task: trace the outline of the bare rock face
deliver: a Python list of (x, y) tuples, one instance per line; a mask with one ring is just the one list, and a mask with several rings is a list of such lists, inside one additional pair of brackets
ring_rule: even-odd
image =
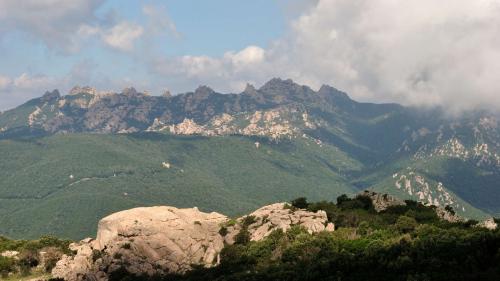
[(481, 227), (491, 230), (496, 230), (498, 226), (494, 219), (492, 218), (490, 218), (486, 220), (481, 222), (476, 226)]
[(88, 238), (77, 243), (73, 243), (69, 246), (71, 250), (78, 253), (73, 257), (67, 255), (63, 255), (61, 260), (58, 261), (56, 265), (52, 271), (52, 275), (56, 278), (61, 278), (65, 280), (82, 280), (85, 275), (92, 270), (93, 256), (93, 243), (92, 239)]
[(132, 274), (143, 275), (153, 275), (171, 273), (181, 273), (191, 269), (191, 265), (196, 264), (209, 267), (219, 263), (219, 254), (224, 245), (224, 238), (219, 234), (220, 226), (229, 219), (225, 216), (217, 213), (202, 213), (197, 208), (183, 209), (163, 206), (161, 207), (137, 208), (116, 213), (104, 218), (99, 222), (96, 240), (87, 239), (71, 246), (78, 252), (74, 257), (65, 256), (57, 264), (52, 273), (54, 277), (64, 278), (66, 280), (107, 280), (108, 274), (121, 269), (125, 269)]
[(392, 206), (397, 206), (406, 205), (406, 203), (405, 202), (387, 194), (381, 194), (374, 192), (366, 190), (364, 192), (360, 193), (360, 195), (369, 197), (371, 200), (375, 210), (378, 212), (380, 212)]
[(235, 243), (235, 238), (241, 230), (245, 228), (249, 231), (251, 241), (259, 241), (270, 235), (275, 230), (280, 229), (285, 232), (295, 225), (303, 226), (310, 233), (317, 233), (323, 231), (334, 231), (334, 225), (328, 221), (327, 214), (323, 211), (319, 211), (315, 213), (300, 209), (294, 210), (286, 207), (287, 203), (278, 203), (266, 206), (255, 211), (249, 215), (237, 219), (235, 224), (227, 227), (227, 234), (225, 238), (226, 243), (231, 244)]
[(436, 207), (435, 210), (438, 217), (443, 220), (453, 223), (460, 222), (464, 221), (465, 220), (461, 217), (452, 212), (449, 211), (442, 207)]

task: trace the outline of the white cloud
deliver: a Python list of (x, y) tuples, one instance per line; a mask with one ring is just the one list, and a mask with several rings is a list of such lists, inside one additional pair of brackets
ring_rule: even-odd
[[(371, 1), (367, 0), (321, 0), (313, 10), (294, 21), (292, 38), (286, 39), (273, 51), (286, 62), (282, 66), (292, 70), (292, 78), (317, 86), (321, 83), (329, 83), (346, 90), (356, 97), (375, 101), (392, 100), (408, 104), (429, 105), (445, 105), (454, 110), (478, 106), (488, 106), (498, 93), (496, 79), (500, 74), (500, 32), (499, 1), (495, 0), (468, 1), (464, 0), (445, 0), (441, 1), (423, 0), (394, 1), (388, 0)], [(500, 107), (500, 99), (495, 99), (496, 106)]]
[(78, 39), (76, 32), (82, 24), (89, 24), (96, 21), (95, 12), (98, 7), (105, 1), (103, 0), (25, 0), (21, 2), (16, 0), (2, 0), (0, 3), (0, 34), (14, 30), (20, 30), (36, 38), (41, 40), (49, 47), (66, 52), (73, 52), (78, 50)]
[(0, 91), (7, 89), (10, 85), (11, 85), (12, 81), (9, 77), (0, 75)]
[(237, 68), (241, 68), (245, 67), (249, 65), (254, 65), (263, 62), (265, 58), (265, 50), (257, 46), (249, 46), (242, 50), (237, 53), (229, 52), (225, 54), (225, 58), (231, 61), (233, 65)]
[[(258, 69), (265, 66), (266, 51), (258, 46), (249, 46), (237, 52), (233, 51), (226, 52), (222, 57), (218, 58), (207, 56), (184, 56), (171, 59), (167, 58), (153, 59), (153, 71), (164, 76), (169, 76), (172, 82), (180, 85), (180, 88), (190, 90), (198, 84), (207, 84), (221, 91), (229, 91), (233, 92), (242, 90), (247, 82), (254, 82), (257, 76), (259, 76)], [(267, 75), (263, 71), (261, 75)]]
[(111, 47), (121, 50), (126, 51), (131, 51), (134, 47), (134, 42), (141, 37), (144, 31), (143, 27), (139, 25), (132, 23), (123, 21), (108, 30), (102, 33), (102, 37), (104, 42)]
[(403, 2), (390, 0), (318, 0), (303, 14), (292, 22), (288, 33), (265, 50), (259, 47), (251, 46), (238, 52), (228, 52), (221, 57), (190, 56), (174, 59), (159, 59), (154, 64), (155, 70), (162, 74), (178, 74), (175, 78), (187, 80), (184, 84), (192, 86), (196, 83), (214, 85), (218, 90), (236, 91), (235, 85), (241, 86), (245, 80), (261, 84), (271, 77), (290, 78), (316, 88), (325, 82), (346, 91), (356, 99), (379, 102), (393, 101), (411, 105), (442, 105), (454, 111), (480, 107), (500, 107), (498, 80), (500, 76), (500, 0), (408, 0)]
[(24, 0), (21, 5), (17, 0), (1, 0), (0, 5), (0, 34), (19, 30), (41, 41), (51, 49), (68, 53), (74, 53), (80, 51), (84, 39), (91, 39), (97, 36), (103, 43), (112, 48), (124, 51), (132, 51), (135, 42), (144, 33), (143, 26), (123, 20), (118, 22), (113, 16), (104, 20), (97, 17), (95, 12), (106, 0)]
[(13, 80), (13, 86), (18, 90), (35, 90), (46, 89), (52, 85), (54, 85), (55, 81), (51, 78), (44, 75), (36, 75), (34, 76), (27, 73), (22, 73), (21, 75)]
[(176, 38), (180, 38), (181, 34), (179, 33), (175, 24), (168, 15), (166, 8), (162, 6), (144, 5), (142, 10), (143, 14), (147, 16), (149, 22), (147, 27), (148, 33), (156, 35), (160, 34), (166, 31), (168, 34), (172, 35)]
[(41, 96), (46, 90), (51, 90), (57, 88), (57, 87), (61, 81), (44, 75), (34, 75), (27, 73), (23, 73), (16, 77), (0, 76), (0, 110), (9, 109), (20, 104), (28, 99)]

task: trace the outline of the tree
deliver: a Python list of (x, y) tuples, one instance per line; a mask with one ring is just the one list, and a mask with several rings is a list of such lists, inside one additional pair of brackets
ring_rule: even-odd
[(308, 206), (309, 205), (306, 198), (304, 197), (299, 197), (301, 198), (293, 199), (291, 203), (293, 207), (301, 209), (306, 209)]
[(341, 205), (343, 203), (352, 200), (345, 194), (343, 194), (338, 197), (337, 198), (337, 205)]
[(396, 229), (402, 233), (406, 233), (410, 232), (414, 230), (418, 224), (414, 218), (406, 216), (400, 216), (395, 224)]
[(450, 214), (455, 215), (455, 211), (454, 210), (450, 205), (446, 205), (445, 210), (450, 213)]

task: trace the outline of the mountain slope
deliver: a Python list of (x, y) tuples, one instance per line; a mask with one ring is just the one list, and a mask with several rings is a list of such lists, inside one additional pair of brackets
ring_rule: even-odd
[[(6, 201), (0, 205), (12, 229), (5, 232), (14, 235), (33, 235), (20, 228), (16, 221), (30, 222), (30, 216), (51, 208), (53, 214), (60, 199), (95, 203), (100, 214), (131, 206), (168, 203), (180, 206), (195, 205), (232, 214), (245, 211), (265, 202), (292, 199), (293, 195), (332, 200), (332, 196), (370, 189), (441, 206), (451, 205), (462, 216), (478, 218), (490, 215), (500, 215), (500, 185), (500, 131), (498, 114), (489, 112), (472, 112), (451, 118), (441, 109), (420, 109), (391, 104), (358, 103), (333, 87), (323, 86), (317, 91), (289, 80), (273, 79), (258, 89), (249, 85), (241, 94), (220, 94), (205, 86), (199, 87), (196, 91), (178, 95), (151, 96), (128, 88), (119, 93), (100, 93), (91, 88), (75, 88), (65, 97), (55, 90), (16, 108), (0, 114), (0, 168), (0, 197)], [(135, 198), (119, 194), (132, 194), (132, 190), (151, 190)], [(37, 231), (45, 231), (43, 224), (52, 218), (48, 216), (37, 220), (41, 224)], [(24, 212), (19, 210), (20, 202), (27, 202), (31, 209)], [(90, 186), (84, 193), (67, 186)], [(189, 166), (189, 176), (181, 172), (183, 162)], [(95, 214), (80, 218), (90, 225)], [(98, 194), (102, 199), (92, 201), (92, 194)], [(74, 228), (68, 235), (78, 235)]]
[(356, 192), (338, 173), (360, 165), (340, 152), (333, 150), (318, 150), (311, 141), (273, 143), (246, 137), (179, 137), (153, 133), (124, 135), (102, 135), (82, 134), (60, 135), (29, 139), (0, 141), (0, 222), (2, 234), (15, 237), (35, 237), (41, 234), (53, 234), (64, 237), (80, 238), (93, 233), (96, 219), (111, 212), (137, 206), (174, 204), (180, 206), (197, 206), (204, 210), (224, 211), (232, 215), (241, 214), (263, 203), (287, 200), (304, 195), (316, 199), (335, 199), (339, 194)]

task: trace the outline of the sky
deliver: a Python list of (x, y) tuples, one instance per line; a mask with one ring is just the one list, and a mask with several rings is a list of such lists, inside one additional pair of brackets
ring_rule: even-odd
[(103, 91), (118, 91), (129, 86), (157, 95), (168, 89), (173, 93), (192, 91), (200, 85), (207, 85), (219, 92), (241, 92), (247, 83), (259, 86), (274, 77), (288, 78), (316, 89), (325, 83), (345, 91), (355, 100), (375, 102), (392, 102), (420, 106), (442, 106), (453, 112), (480, 108), (500, 110), (500, 0), (376, 0), (216, 0), (206, 1), (184, 0), (145, 0), (141, 1), (105, 0), (0, 0), (0, 110), (6, 110), (53, 89), (59, 89), (63, 95), (74, 86), (91, 86)]

